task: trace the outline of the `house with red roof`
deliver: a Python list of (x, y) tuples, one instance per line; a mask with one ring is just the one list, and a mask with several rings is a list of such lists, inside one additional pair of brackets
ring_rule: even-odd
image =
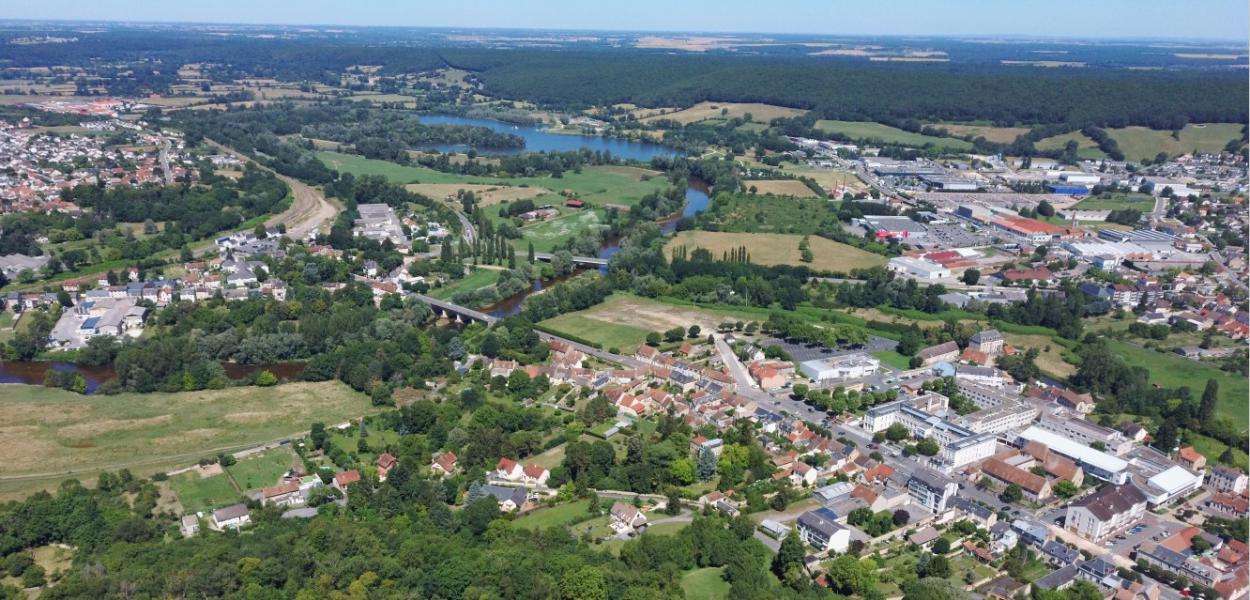
[(394, 468), (398, 461), (390, 452), (385, 452), (376, 459), (376, 466), (378, 470), (378, 475), (379, 481), (385, 481), (390, 470)]
[(517, 481), (524, 477), (524, 469), (517, 462), (505, 457), (500, 459), (497, 464), (495, 475), (499, 478), (510, 481)]
[(522, 481), (526, 483), (541, 486), (545, 485), (550, 476), (550, 472), (545, 468), (535, 464), (529, 464), (524, 467)]
[(453, 452), (446, 452), (436, 457), (431, 464), (431, 472), (442, 477), (446, 477), (454, 474), (458, 466), (458, 458)]
[(335, 474), (332, 486), (346, 494), (348, 491), (348, 486), (361, 480), (360, 474), (358, 470), (353, 469)]

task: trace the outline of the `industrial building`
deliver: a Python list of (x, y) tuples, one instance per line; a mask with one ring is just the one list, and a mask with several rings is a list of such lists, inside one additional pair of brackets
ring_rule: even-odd
[(875, 373), (880, 368), (880, 361), (866, 354), (855, 353), (850, 354), (812, 360), (800, 363), (800, 369), (802, 373), (812, 380), (818, 382), (834, 380), (858, 379)]
[(894, 257), (887, 262), (887, 270), (906, 277), (921, 280), (933, 280), (951, 277), (952, 273), (950, 269), (940, 264), (918, 258), (906, 257)]

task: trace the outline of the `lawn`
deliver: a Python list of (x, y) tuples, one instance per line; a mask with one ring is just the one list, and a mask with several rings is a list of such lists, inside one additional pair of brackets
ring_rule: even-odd
[(277, 484), (282, 476), (289, 470), (294, 468), (298, 471), (302, 471), (302, 464), (299, 458), (285, 445), (248, 458), (242, 459), (226, 469), (241, 490), (252, 490)]
[(106, 396), (87, 396), (36, 386), (7, 385), (0, 399), (0, 447), (5, 448), (5, 458), (0, 467), (0, 477), (41, 475), (48, 481), (91, 475), (103, 469), (130, 468), (137, 476), (189, 463), (218, 452), (242, 448), (306, 431), (311, 422), (337, 423), (375, 410), (367, 397), (338, 382), (300, 383), (268, 387), (241, 387), (181, 393), (121, 394)]
[[(588, 500), (579, 500), (549, 508), (541, 508), (533, 511), (517, 519), (514, 523), (518, 527), (535, 530), (551, 527), (558, 527), (570, 525), (587, 519), (591, 516), (588, 511), (589, 504)], [(611, 501), (601, 500), (603, 504)]]
[(1143, 127), (1131, 127), (1107, 130), (1109, 135), (1115, 140), (1127, 159), (1134, 160), (1153, 159), (1159, 152), (1164, 152), (1173, 157), (1195, 151), (1206, 153), (1216, 153), (1222, 150), (1229, 141), (1240, 138), (1241, 124), (1223, 123), (1212, 123), (1208, 124), (1188, 124), (1180, 132), (1178, 138), (1173, 138), (1170, 130), (1155, 130)]
[(428, 292), (429, 296), (439, 299), (449, 298), (459, 292), (464, 291), (474, 290), (495, 285), (502, 271), (495, 269), (478, 268), (459, 280), (451, 280), (444, 286), (432, 289)]
[(723, 567), (708, 567), (693, 570), (683, 574), (681, 581), (681, 587), (687, 600), (722, 600), (728, 597), (731, 585), (723, 577)]
[(841, 134), (852, 140), (880, 140), (885, 143), (893, 143), (902, 145), (919, 147), (927, 145), (932, 145), (958, 151), (967, 151), (973, 148), (972, 143), (959, 139), (930, 136), (911, 132), (874, 122), (826, 120), (819, 120), (814, 127), (818, 130), (833, 134)]
[[(1187, 440), (1198, 452), (1207, 458), (1210, 464), (1216, 463), (1221, 455), (1228, 449), (1227, 445), (1215, 439), (1195, 433), (1189, 431)], [(1244, 445), (1242, 448), (1234, 448), (1231, 465), (1244, 470), (1250, 470), (1250, 458), (1247, 454), (1247, 449)]]
[(1228, 373), (1212, 366), (1173, 355), (1158, 352), (1118, 340), (1110, 340), (1110, 348), (1131, 366), (1142, 366), (1150, 372), (1150, 381), (1167, 387), (1188, 386), (1196, 396), (1201, 394), (1209, 378), (1214, 378), (1219, 386), (1219, 400), (1216, 410), (1218, 415), (1230, 417), (1243, 431), (1248, 425), (1246, 402), (1250, 394), (1250, 382), (1244, 377)]
[(1078, 145), (1077, 156), (1083, 159), (1096, 159), (1106, 157), (1093, 140), (1079, 131), (1069, 133), (1053, 136), (1037, 141), (1034, 146), (1040, 150), (1060, 150), (1064, 149), (1068, 141), (1076, 141)]
[(616, 348), (629, 353), (645, 342), (645, 338), (650, 330), (628, 325), (608, 322), (574, 313), (570, 313), (540, 322), (543, 326), (576, 338), (599, 344), (603, 349)]
[(688, 252), (700, 247), (710, 250), (715, 258), (721, 257), (724, 252), (746, 246), (752, 263), (764, 265), (778, 265), (807, 266), (817, 271), (840, 272), (844, 273), (854, 269), (864, 269), (885, 264), (887, 259), (883, 256), (864, 251), (852, 246), (817, 236), (809, 236), (808, 240), (813, 256), (812, 262), (802, 262), (799, 246), (804, 236), (795, 234), (757, 233), (736, 233), (701, 231), (682, 231), (673, 236), (665, 248), (671, 253), (684, 245)]
[(905, 356), (893, 350), (873, 352), (870, 354), (877, 358), (884, 364), (899, 370), (906, 370), (910, 369), (910, 357)]
[(1119, 194), (1091, 197), (1072, 207), (1077, 210), (1115, 210), (1134, 209), (1146, 213), (1152, 211), (1154, 207), (1154, 198), (1150, 194), (1138, 193), (1130, 193), (1128, 194)]
[[(691, 521), (676, 521), (656, 524), (648, 526), (645, 535), (674, 535), (688, 527)], [(658, 519), (663, 517), (659, 515), (653, 515), (652, 518)]]
[(181, 505), (186, 512), (195, 512), (211, 510), (236, 503), (241, 499), (242, 495), (228, 475), (224, 474), (203, 478), (195, 471), (190, 471), (176, 476), (170, 479), (171, 488), (177, 496)]

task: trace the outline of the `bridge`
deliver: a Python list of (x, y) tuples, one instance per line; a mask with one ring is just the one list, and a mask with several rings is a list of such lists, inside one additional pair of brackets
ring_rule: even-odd
[(451, 320), (458, 320), (462, 322), (474, 321), (483, 323), (489, 326), (499, 322), (499, 318), (488, 314), (424, 295), (415, 293), (411, 295), (430, 306), (436, 314), (446, 317)]
[[(583, 267), (593, 267), (597, 268), (606, 266), (609, 261), (605, 258), (578, 256), (573, 256), (572, 259), (575, 265)], [(551, 262), (553, 255), (548, 253), (536, 253), (534, 256), (536, 260), (547, 262)]]

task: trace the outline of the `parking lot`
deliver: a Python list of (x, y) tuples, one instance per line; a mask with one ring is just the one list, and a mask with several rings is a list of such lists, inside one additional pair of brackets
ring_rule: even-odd
[(761, 342), (761, 346), (777, 345), (790, 355), (794, 361), (801, 362), (817, 359), (861, 352), (868, 353), (895, 349), (897, 341), (871, 335), (863, 347), (857, 348), (842, 347), (836, 348), (830, 348), (825, 346), (798, 344), (775, 338), (767, 338)]

